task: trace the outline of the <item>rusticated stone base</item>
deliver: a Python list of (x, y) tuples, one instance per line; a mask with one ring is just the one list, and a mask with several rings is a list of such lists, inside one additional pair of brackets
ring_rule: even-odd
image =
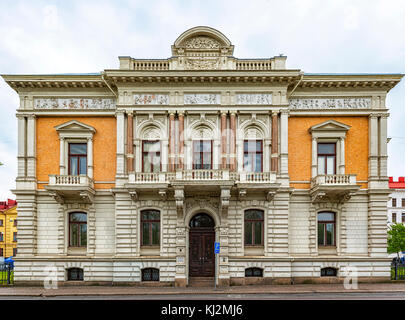
[(175, 287), (186, 287), (187, 285), (187, 279), (183, 278), (176, 278), (175, 281)]
[[(57, 284), (58, 287), (81, 286), (130, 286), (153, 287), (171, 287), (176, 286), (174, 282), (133, 282), (122, 282), (94, 281), (58, 281)], [(13, 285), (23, 287), (25, 286), (36, 287), (44, 287), (44, 281), (15, 281)]]
[(218, 279), (218, 286), (221, 287), (226, 287), (230, 286), (230, 279)]

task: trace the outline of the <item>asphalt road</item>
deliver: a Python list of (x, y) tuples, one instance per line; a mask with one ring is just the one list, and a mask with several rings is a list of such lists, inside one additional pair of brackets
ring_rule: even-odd
[(379, 292), (377, 293), (351, 292), (349, 293), (299, 293), (277, 294), (207, 294), (201, 295), (197, 294), (189, 295), (184, 294), (168, 295), (111, 295), (59, 296), (0, 296), (0, 300), (184, 300), (211, 300), (215, 301), (234, 300), (405, 300), (405, 292)]

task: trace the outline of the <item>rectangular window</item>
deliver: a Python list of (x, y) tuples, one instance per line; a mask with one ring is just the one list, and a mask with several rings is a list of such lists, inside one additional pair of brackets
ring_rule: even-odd
[(317, 151), (318, 167), (318, 174), (320, 175), (324, 175), (335, 174), (336, 172), (336, 144), (334, 143), (318, 143)]
[(401, 201), (401, 207), (405, 208), (405, 198), (402, 198)]
[(0, 248), (0, 257), (3, 257), (4, 256), (3, 252), (3, 248)]
[(143, 246), (158, 246), (160, 243), (160, 212), (156, 210), (146, 210), (141, 212), (141, 221), (142, 243)]
[(264, 217), (263, 211), (259, 210), (255, 210), (246, 210), (245, 213), (244, 223), (245, 231), (245, 245), (256, 246), (262, 246), (263, 244)]
[(15, 257), (17, 254), (17, 248), (13, 248), (13, 256)]
[(212, 141), (210, 140), (200, 140), (196, 141), (193, 141), (193, 169), (212, 169)]
[(14, 227), (17, 227), (17, 219), (14, 219)]
[(402, 213), (401, 218), (402, 218), (402, 222), (404, 225), (405, 221), (405, 213)]
[(397, 200), (398, 199), (394, 198), (392, 200), (392, 207), (396, 207), (397, 205)]
[(69, 160), (69, 175), (86, 175), (87, 173), (87, 144), (83, 143), (69, 143), (69, 156), (68, 154)]
[(263, 154), (262, 141), (260, 140), (245, 140), (244, 143), (244, 170), (248, 172), (262, 172), (263, 170), (262, 164), (263, 160)]
[(143, 172), (160, 172), (161, 170), (161, 145), (160, 141), (143, 141), (142, 150), (142, 167)]
[(0, 222), (0, 226), (3, 226), (3, 220), (1, 218)]
[(13, 242), (17, 242), (17, 232), (13, 232)]
[(70, 247), (86, 247), (87, 245), (87, 215), (84, 213), (77, 212), (79, 213), (71, 213), (69, 216), (69, 243)]
[(0, 242), (3, 242), (4, 241), (3, 236), (3, 232), (0, 232)]
[(318, 245), (321, 246), (335, 246), (335, 214), (331, 212), (323, 212), (318, 214)]
[(397, 217), (395, 212), (393, 213), (392, 214), (392, 223), (396, 223)]

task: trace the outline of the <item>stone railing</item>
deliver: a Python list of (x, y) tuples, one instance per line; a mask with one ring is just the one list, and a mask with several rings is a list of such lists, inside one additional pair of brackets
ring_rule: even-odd
[(276, 183), (276, 172), (231, 172), (227, 169), (195, 169), (193, 170), (178, 170), (175, 172), (168, 172), (150, 173), (138, 172), (129, 174), (129, 183), (169, 183), (173, 181), (201, 181), (224, 180), (232, 180), (236, 182), (251, 183)]
[(54, 186), (73, 186), (94, 187), (94, 184), (93, 179), (85, 175), (49, 175), (49, 185)]
[(167, 60), (156, 60), (150, 59), (152, 60), (132, 60), (132, 70), (143, 71), (156, 71), (169, 70), (169, 61)]
[(236, 65), (236, 70), (247, 70), (251, 71), (258, 70), (272, 70), (271, 65), (271, 61), (266, 59), (267, 60), (237, 60)]
[(350, 185), (356, 185), (356, 175), (348, 174), (334, 174), (332, 175), (319, 175), (313, 178), (311, 182), (311, 186), (321, 185), (323, 186)]
[(247, 182), (256, 183), (260, 182), (275, 183), (276, 181), (276, 173), (274, 172), (241, 172), (239, 175), (239, 179), (237, 179), (241, 182)]

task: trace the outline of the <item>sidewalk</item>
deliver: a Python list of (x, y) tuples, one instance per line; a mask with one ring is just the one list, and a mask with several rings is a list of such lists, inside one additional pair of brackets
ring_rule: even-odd
[(188, 287), (184, 288), (176, 287), (152, 287), (130, 286), (67, 286), (60, 287), (56, 289), (45, 289), (42, 287), (0, 287), (0, 297), (13, 296), (81, 296), (85, 295), (92, 296), (104, 296), (142, 295), (165, 295), (188, 294), (265, 294), (274, 293), (272, 294), (322, 293), (375, 292), (405, 292), (405, 283), (380, 283), (376, 284), (360, 283), (357, 290), (346, 290), (342, 284), (322, 284), (282, 285), (239, 286), (225, 287), (215, 289), (206, 287)]

